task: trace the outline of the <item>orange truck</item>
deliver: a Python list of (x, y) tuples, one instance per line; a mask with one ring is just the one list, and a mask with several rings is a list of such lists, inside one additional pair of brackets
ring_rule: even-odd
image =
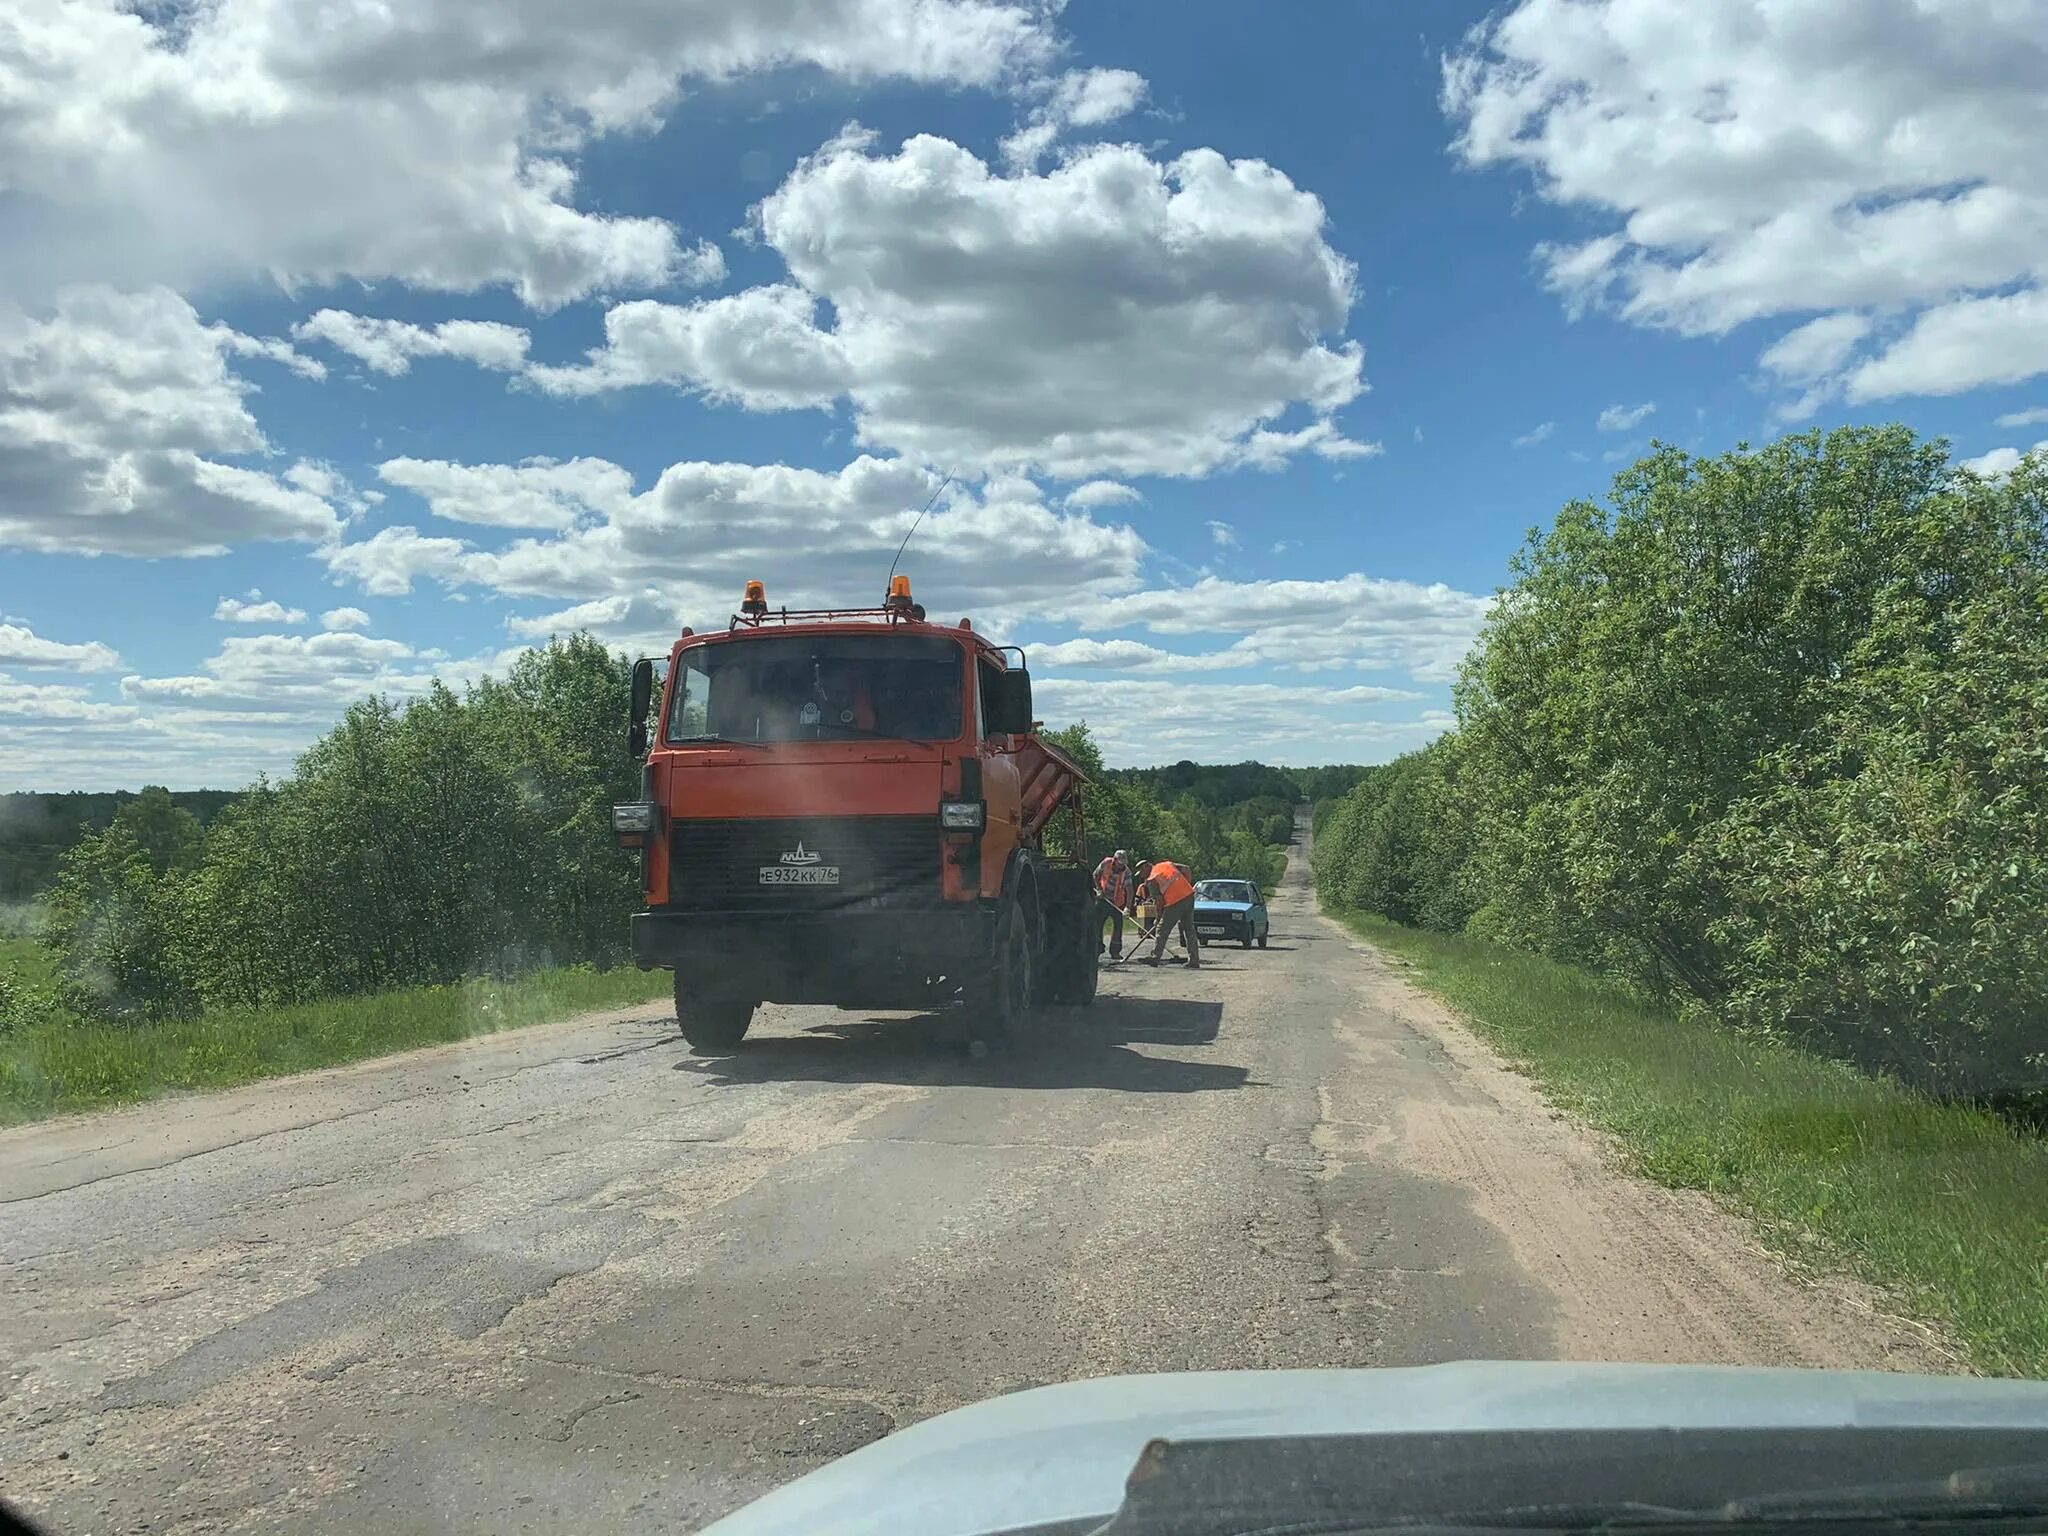
[[(672, 968), (679, 1030), (699, 1052), (737, 1048), (763, 1002), (890, 1010), (965, 1004), (972, 1038), (993, 1043), (1013, 1036), (1036, 1004), (1082, 1005), (1094, 1000), (1099, 930), (1085, 847), (1082, 769), (1038, 731), (1023, 651), (991, 643), (964, 618), (955, 627), (927, 621), (904, 576), (893, 576), (882, 608), (859, 610), (771, 610), (762, 582), (747, 582), (741, 608), (721, 632), (681, 631), (659, 680), (651, 657), (634, 665), (628, 748), (643, 761), (642, 799), (613, 807), (618, 841), (642, 851), (645, 909), (631, 917), (633, 955), (642, 969)], [(1045, 832), (1061, 808), (1064, 857), (1047, 853)]]

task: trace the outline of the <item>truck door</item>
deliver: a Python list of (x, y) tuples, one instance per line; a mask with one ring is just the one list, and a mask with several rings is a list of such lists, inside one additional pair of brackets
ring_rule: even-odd
[(984, 796), (987, 804), (987, 820), (983, 843), (981, 891), (990, 897), (999, 893), (1006, 864), (1019, 839), (1019, 824), (1022, 816), (1018, 761), (1014, 754), (1006, 750), (1011, 738), (990, 729), (991, 714), (986, 705), (991, 679), (999, 676), (999, 669), (987, 661), (977, 662), (978, 675), (976, 726), (982, 751)]

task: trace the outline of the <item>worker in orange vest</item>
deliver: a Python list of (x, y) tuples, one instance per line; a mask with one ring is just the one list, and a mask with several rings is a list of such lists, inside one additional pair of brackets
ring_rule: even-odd
[(1156, 860), (1142, 870), (1142, 886), (1151, 892), (1160, 910), (1156, 930), (1157, 936), (1153, 952), (1144, 963), (1158, 966), (1169, 935), (1177, 928), (1187, 952), (1187, 963), (1192, 970), (1201, 968), (1200, 951), (1193, 920), (1195, 894), (1194, 885), (1188, 874), (1170, 860)]
[[(1108, 952), (1112, 959), (1121, 959), (1124, 919), (1131, 906), (1133, 897), (1133, 877), (1126, 851), (1119, 849), (1102, 860), (1094, 871), (1094, 883), (1100, 899), (1112, 912), (1112, 926)], [(1097, 913), (1098, 957), (1103, 953), (1102, 928)]]

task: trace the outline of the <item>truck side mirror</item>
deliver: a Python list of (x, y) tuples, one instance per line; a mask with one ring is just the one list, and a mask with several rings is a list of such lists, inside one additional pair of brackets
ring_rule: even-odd
[(628, 730), (628, 754), (636, 759), (644, 757), (648, 751), (649, 741), (647, 714), (652, 699), (654, 675), (652, 658), (642, 658), (634, 663), (631, 675)]
[(993, 733), (1015, 735), (1027, 733), (1032, 729), (1032, 706), (1030, 678), (1023, 670), (1012, 670), (994, 675), (990, 680), (993, 685), (988, 702), (989, 728)]

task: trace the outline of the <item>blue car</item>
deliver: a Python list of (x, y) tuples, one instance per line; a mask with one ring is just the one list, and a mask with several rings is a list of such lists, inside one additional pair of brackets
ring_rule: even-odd
[(1269, 927), (1267, 910), (1257, 886), (1250, 881), (1231, 879), (1212, 879), (1199, 882), (1195, 887), (1194, 924), (1199, 940), (1210, 943), (1236, 938), (1246, 949), (1256, 943), (1261, 949), (1267, 946)]

